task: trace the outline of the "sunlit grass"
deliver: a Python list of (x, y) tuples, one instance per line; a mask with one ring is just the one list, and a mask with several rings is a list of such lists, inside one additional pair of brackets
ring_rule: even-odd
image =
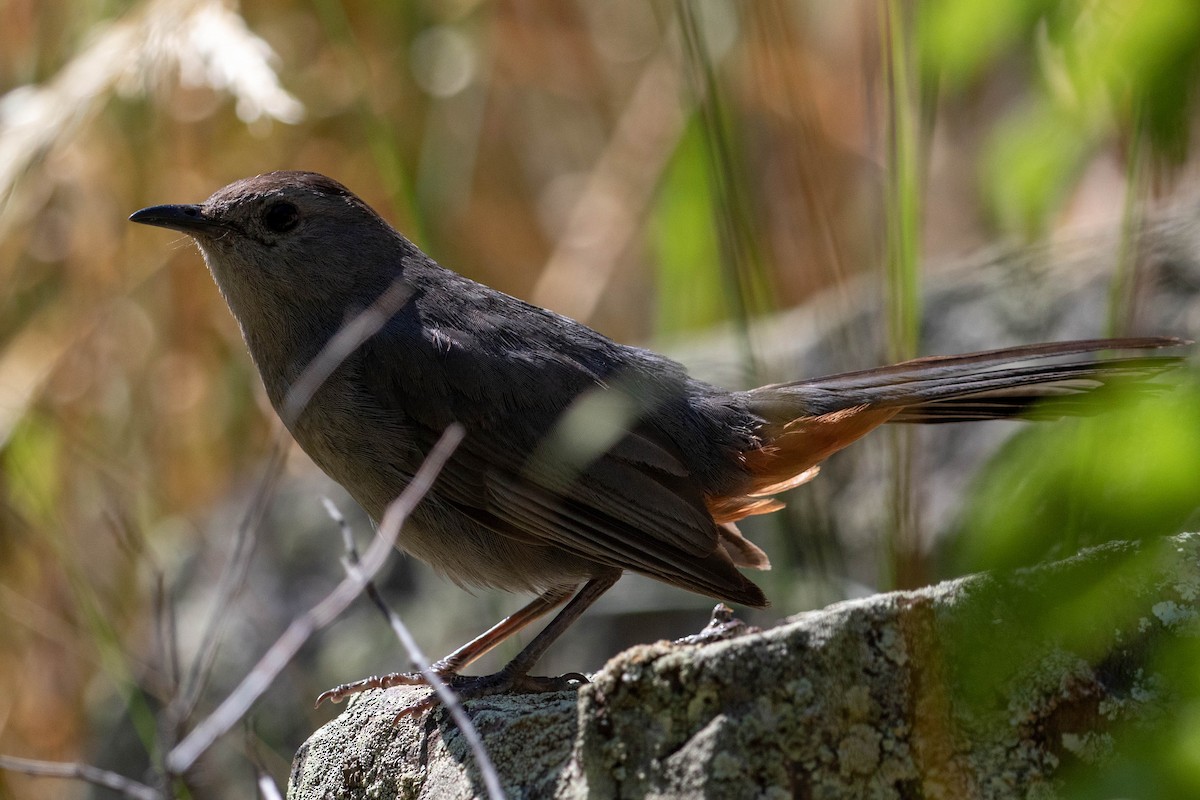
[[(128, 227), (125, 215), (148, 203), (198, 201), (228, 180), (275, 168), (318, 169), (344, 181), (447, 266), (580, 318), (625, 342), (686, 337), (731, 320), (743, 385), (758, 375), (754, 322), (830, 286), (887, 319), (878, 342), (861, 332), (835, 369), (919, 353), (922, 284), (938, 280), (927, 264), (962, 255), (939, 236), (1050, 238), (1095, 163), (1114, 158), (1127, 186), (1113, 197), (1132, 241), (1147, 202), (1187, 159), (1200, 57), (1200, 6), (1181, 0), (1150, 3), (1020, 2), (830, 3), (371, 3), (148, 0), (93, 25), (96, 3), (9, 3), (0, 33), (0, 524), (0, 599), (11, 622), (0, 637), (0, 748), (43, 757), (90, 758), (124, 735), (152, 758), (155, 708), (173, 678), (154, 650), (156, 575), (170, 586), (205, 584), (207, 561), (193, 549), (221, 553), (231, 530), (204, 535), (206, 520), (238, 518), (243, 487), (267, 453), (271, 420), (236, 328), (190, 242)], [(1152, 537), (1195, 522), (1196, 396), (1188, 388), (1093, 418), (1044, 426), (1019, 435), (980, 479), (943, 574), (1029, 564), (1112, 538)], [(820, 572), (845, 566), (838, 521), (808, 493), (773, 553), (780, 597), (795, 581), (788, 555)], [(892, 456), (894, 516), (915, 528), (893, 541), (890, 574), (903, 583), (940, 574), (929, 553), (937, 551), (908, 505), (922, 490), (903, 446)], [(1122, 613), (1111, 582), (1067, 594), (1046, 622), (1068, 630), (1079, 616)], [(1114, 285), (1110, 329), (1156, 329), (1153, 313), (1131, 314), (1138, 255), (1132, 244)], [(1188, 711), (1162, 731), (1171, 775), (1182, 775), (1196, 716)], [(271, 719), (282, 759), (319, 720), (296, 713)], [(283, 707), (302, 707), (327, 675), (296, 674)], [(459, 642), (464, 630), (429, 620), (430, 652)], [(1111, 776), (1140, 775), (1154, 749), (1133, 747)], [(233, 617), (241, 634), (276, 623), (259, 606)], [(136, 731), (116, 731), (112, 708), (123, 706)], [(327, 566), (336, 581), (338, 542), (331, 530)], [(485, 619), (511, 600), (483, 597)], [(294, 454), (290, 479), (312, 470)], [(853, 279), (864, 274), (879, 292), (861, 291)], [(1196, 688), (1181, 679), (1187, 711)], [(970, 168), (937, 172), (939, 160)], [(273, 556), (308, 548), (286, 543)]]

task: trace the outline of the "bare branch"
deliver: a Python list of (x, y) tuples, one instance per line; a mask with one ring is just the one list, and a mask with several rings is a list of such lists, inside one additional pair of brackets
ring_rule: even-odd
[(429, 661), (410, 632), (397, 613), (389, 607), (371, 579), (361, 575), (358, 554), (349, 527), (344, 518), (330, 500), (323, 498), (328, 512), (341, 529), (347, 552), (343, 562), (348, 575), (362, 580), (368, 596), (384, 615), (407, 653), (412, 664), (422, 675), (437, 695), (466, 740), (476, 760), (489, 796), (493, 800), (501, 800), (505, 797), (497, 771), (477, 731), (462, 706), (457, 696), (446, 684), (440, 675), (431, 669)]
[(113, 772), (77, 762), (55, 762), (0, 755), (0, 769), (40, 777), (55, 777), (82, 781), (119, 792), (125, 796), (139, 800), (163, 800), (163, 795), (156, 789)]
[(385, 562), (406, 519), (428, 490), (465, 433), (460, 425), (453, 425), (447, 429), (404, 491), (388, 508), (371, 545), (363, 558), (361, 571), (355, 576), (348, 576), (328, 595), (303, 615), (294, 620), (234, 691), (205, 719), (168, 753), (165, 760), (166, 770), (173, 775), (183, 774), (221, 735), (230, 730), (268, 688), (308, 639), (342, 613), (364, 589), (364, 581), (373, 577)]

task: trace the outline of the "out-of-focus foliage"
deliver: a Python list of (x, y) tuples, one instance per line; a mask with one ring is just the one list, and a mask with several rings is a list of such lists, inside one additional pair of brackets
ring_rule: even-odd
[(1003, 452), (977, 477), (977, 488), (961, 523), (964, 534), (959, 540), (960, 551), (955, 573), (1022, 567), (1048, 557), (1066, 557), (1079, 548), (1117, 539), (1156, 538), (1200, 525), (1200, 485), (1195, 471), (1200, 450), (1200, 392), (1194, 384), (1172, 385), (1170, 391), (1151, 398), (1116, 391), (1096, 405), (1096, 415), (1028, 429), (1009, 441)]
[(1089, 161), (1118, 137), (1130, 150), (1148, 145), (1158, 157), (1180, 163), (1188, 154), (1200, 72), (1200, 6), (1188, 0), (1129, 2), (1122, 0), (1027, 0), (982, 4), (953, 0), (932, 0), (921, 5), (925, 72), (943, 80), (953, 91), (963, 91), (982, 76), (997, 71), (1013, 71), (1033, 89), (1007, 112), (988, 136), (982, 176), (994, 215), (1003, 225), (1027, 233), (1043, 232)]
[(675, 161), (664, 176), (656, 212), (653, 217), (652, 243), (659, 292), (658, 313), (659, 327), (665, 331), (699, 327), (715, 324), (725, 318), (720, 283), (710, 279), (700, 279), (698, 274), (718, 245), (712, 221), (711, 192), (704, 173), (704, 163), (695, 151), (700, 145), (696, 133), (690, 133), (681, 141)]
[[(1171, 693), (1167, 702), (1169, 709), (1155, 725), (1117, 729), (1111, 737), (1101, 737), (1093, 743), (1106, 760), (1098, 766), (1085, 763), (1071, 764), (1067, 771), (1066, 791), (1062, 795), (1069, 800), (1105, 800), (1118, 797), (1192, 797), (1200, 794), (1200, 761), (1197, 754), (1200, 747), (1200, 689), (1196, 668), (1200, 654), (1200, 639), (1194, 637), (1188, 642), (1176, 642), (1171, 648), (1159, 648), (1158, 666), (1167, 677), (1164, 682)], [(1195, 625), (1195, 620), (1171, 620), (1172, 624)], [(1164, 608), (1162, 617), (1170, 621), (1171, 608)]]
[[(953, 571), (1008, 570), (1042, 561), (1069, 557), (1080, 548), (1115, 540), (1144, 539), (1142, 552), (1050, 587), (1012, 615), (1026, 621), (1030, 641), (1061, 642), (1065, 652), (1091, 653), (1107, 662), (1102, 678), (1113, 695), (1134, 694), (1161, 703), (1163, 718), (1152, 723), (1126, 721), (1118, 702), (1092, 710), (1092, 718), (1067, 723), (1061, 737), (1063, 798), (1186, 797), (1200, 793), (1194, 746), (1200, 733), (1200, 688), (1195, 667), (1196, 618), (1190, 605), (1200, 593), (1198, 585), (1163, 586), (1164, 593), (1183, 601), (1164, 600), (1152, 608), (1158, 620), (1136, 620), (1144, 612), (1128, 587), (1142, 585), (1155, 560), (1178, 557), (1165, 535), (1200, 527), (1200, 389), (1194, 381), (1165, 381), (1168, 391), (1153, 397), (1117, 389), (1097, 407), (1098, 415), (1031, 429), (1011, 439), (989, 468), (979, 475), (957, 539)], [(949, 644), (947, 659), (957, 677), (952, 690), (959, 701), (985, 708), (996, 699), (1002, 677), (1020, 674), (1025, 652), (1023, 641), (988, 636), (986, 617)], [(1167, 643), (1149, 633), (1159, 624), (1191, 632)], [(1122, 640), (1117, 633), (1123, 625), (1148, 632), (1142, 640)], [(1122, 660), (1127, 653), (1131, 663), (1150, 659), (1155, 668), (1132, 671)], [(1012, 709), (996, 708), (996, 714), (1012, 714)]]

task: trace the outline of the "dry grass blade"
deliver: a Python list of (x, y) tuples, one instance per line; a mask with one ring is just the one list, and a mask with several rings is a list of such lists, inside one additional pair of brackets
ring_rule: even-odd
[(282, 88), (272, 66), (274, 55), (268, 44), (249, 30), (241, 16), (219, 0), (152, 0), (136, 11), (100, 30), (86, 47), (45, 84), (21, 86), (0, 97), (0, 220), (18, 178), (45, 152), (74, 133), (115, 92), (133, 94), (162, 83), (177, 72), (182, 83), (229, 93), (236, 98), (238, 116), (247, 123), (266, 117), (293, 124), (303, 118), (303, 105)]
[(86, 764), (71, 762), (54, 762), (0, 755), (0, 769), (7, 770), (33, 776), (62, 778), (82, 781), (116, 791), (127, 797), (139, 800), (163, 800), (163, 795), (156, 789), (118, 774)]
[(682, 103), (663, 102), (663, 98), (685, 98), (678, 63), (677, 25), (665, 34), (659, 50), (643, 71), (607, 145), (589, 175), (586, 187), (570, 214), (568, 224), (559, 237), (532, 293), (532, 301), (583, 321), (592, 316), (616, 268), (618, 260), (635, 239), (661, 177), (684, 132), (688, 110)]
[(238, 722), (313, 634), (334, 620), (362, 593), (366, 581), (373, 577), (385, 562), (407, 517), (423, 497), (463, 436), (462, 426), (454, 425), (447, 429), (404, 492), (389, 507), (370, 547), (363, 558), (361, 572), (356, 576), (348, 576), (328, 595), (306, 613), (294, 620), (232, 693), (166, 756), (165, 765), (170, 774), (179, 775), (187, 771), (211, 745)]

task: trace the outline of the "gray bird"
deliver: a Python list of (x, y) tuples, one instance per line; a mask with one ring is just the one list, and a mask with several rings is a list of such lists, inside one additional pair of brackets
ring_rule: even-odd
[[(885, 422), (932, 423), (1085, 413), (1080, 397), (1116, 379), (1143, 380), (1177, 364), (1175, 357), (1080, 357), (1098, 351), (1159, 348), (1183, 343), (1166, 337), (1073, 341), (920, 359), (884, 367), (733, 392), (694, 379), (678, 363), (650, 351), (616, 343), (586, 326), (443, 269), (340, 183), (314, 172), (274, 172), (231, 183), (199, 205), (163, 205), (138, 210), (130, 220), (192, 235), (239, 325), (272, 403), (302, 448), (378, 522), (448, 426), (459, 422), (466, 435), (399, 536), (398, 545), (459, 584), (537, 594), (533, 602), (433, 666), (466, 696), (561, 687), (572, 680), (533, 678), (528, 671), (551, 643), (627, 570), (711, 597), (756, 607), (768, 604), (762, 591), (737, 568), (767, 569), (768, 557), (734, 527), (738, 519), (780, 508), (776, 495), (815, 476), (819, 462)], [(398, 286), (408, 295), (376, 332), (342, 358), (300, 409), (288, 407), (289, 391), (336, 333)], [(565, 602), (566, 606), (516, 658), (494, 675), (466, 679), (458, 672), (509, 636)], [(324, 695), (336, 699), (363, 688), (421, 681), (419, 674), (401, 673), (341, 686)]]

